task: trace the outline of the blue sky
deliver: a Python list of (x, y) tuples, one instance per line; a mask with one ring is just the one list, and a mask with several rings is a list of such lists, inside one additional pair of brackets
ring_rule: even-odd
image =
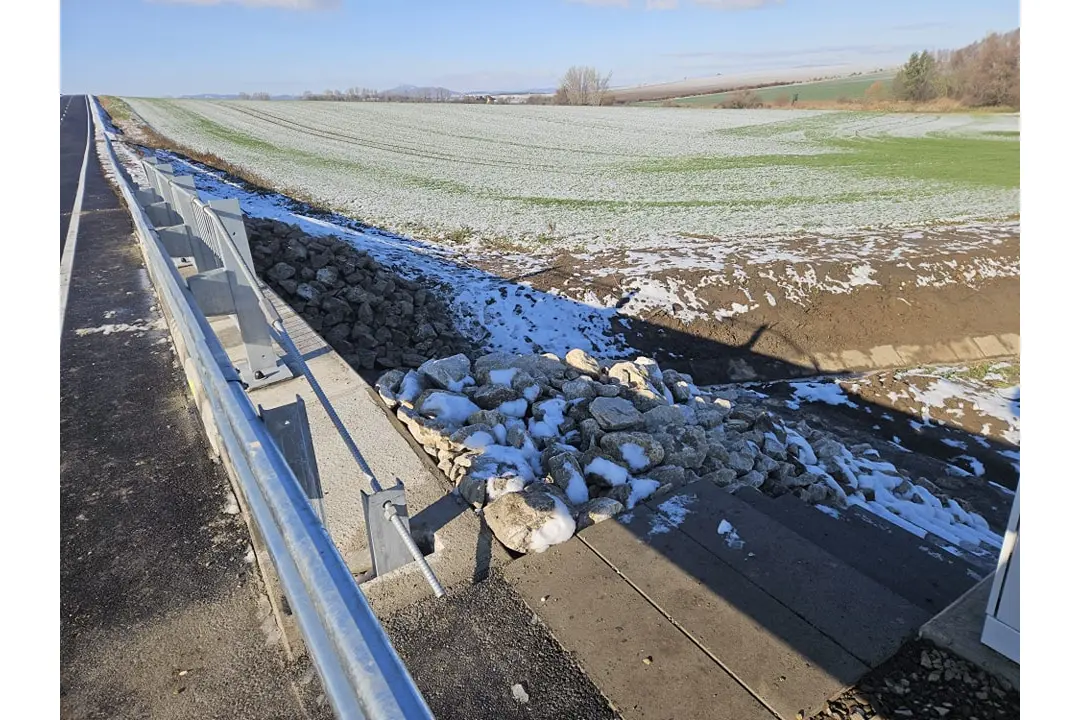
[(277, 94), (357, 86), (385, 89), (399, 84), (440, 85), (461, 91), (521, 89), (552, 86), (569, 65), (587, 64), (612, 73), (612, 86), (808, 66), (844, 65), (862, 69), (895, 64), (915, 49), (960, 47), (992, 31), (1007, 31), (1020, 25), (1018, 3), (995, 0), (603, 0), (61, 0), (61, 91), (145, 96), (264, 91)]

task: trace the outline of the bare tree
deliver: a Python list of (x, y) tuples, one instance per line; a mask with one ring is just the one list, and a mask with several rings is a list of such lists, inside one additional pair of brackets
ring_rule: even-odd
[(592, 105), (596, 106), (604, 104), (610, 99), (608, 91), (611, 73), (601, 77), (598, 71), (593, 67), (581, 66), (574, 66), (569, 69), (562, 78), (556, 97), (556, 104), (583, 105)]

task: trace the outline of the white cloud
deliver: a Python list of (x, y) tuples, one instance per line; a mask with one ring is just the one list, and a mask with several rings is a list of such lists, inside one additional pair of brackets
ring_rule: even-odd
[(166, 4), (180, 4), (201, 5), (205, 6), (232, 3), (254, 8), (269, 7), (302, 11), (335, 9), (341, 5), (341, 0), (148, 0), (152, 2)]
[(678, 0), (646, 0), (646, 9), (651, 10), (669, 10), (677, 8), (678, 4)]

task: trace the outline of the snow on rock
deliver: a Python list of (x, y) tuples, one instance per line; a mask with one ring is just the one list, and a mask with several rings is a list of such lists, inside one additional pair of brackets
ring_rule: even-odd
[(522, 398), (517, 400), (504, 402), (498, 406), (498, 411), (504, 415), (517, 418), (524, 418), (528, 407), (528, 402), (526, 398)]
[(432, 416), (444, 424), (457, 426), (464, 424), (472, 413), (481, 409), (465, 396), (451, 392), (434, 390), (422, 393), (417, 403), (417, 408), (421, 414)]
[(661, 483), (656, 480), (648, 478), (633, 478), (630, 480), (631, 492), (627, 504), (627, 508), (633, 508), (641, 501), (648, 498), (659, 488)]
[(490, 384), (510, 386), (515, 376), (519, 371), (517, 368), (512, 367), (493, 370), (489, 372)]
[(586, 476), (594, 476), (601, 479), (611, 487), (625, 484), (628, 480), (629, 474), (626, 468), (612, 461), (602, 457), (595, 457), (584, 469)]
[(576, 522), (564, 502), (540, 485), (532, 485), (525, 490), (503, 494), (485, 507), (483, 516), (496, 538), (508, 548), (520, 553), (542, 553), (550, 546), (564, 542), (572, 537), (576, 529)]
[(459, 392), (467, 385), (472, 385), (476, 382), (469, 376), (470, 364), (468, 357), (463, 354), (459, 354), (446, 358), (429, 360), (420, 365), (417, 372), (439, 388)]
[[(676, 489), (697, 481), (712, 482), (731, 491), (748, 486), (774, 496), (788, 493), (833, 516), (856, 505), (919, 537), (940, 538), (957, 552), (1000, 548), (1002, 541), (965, 502), (950, 497), (929, 479), (909, 477), (867, 445), (845, 445), (829, 433), (798, 423), (792, 428), (761, 407), (761, 394), (742, 388), (698, 388), (690, 376), (662, 369), (646, 357), (605, 367), (584, 352), (570, 352), (567, 363), (552, 355), (487, 354), (471, 362), (463, 355), (431, 361), (414, 371), (390, 370), (375, 383), (381, 397), (451, 481), (462, 498), (484, 512), (498, 539), (516, 552), (540, 552), (585, 527), (633, 508), (660, 490)], [(695, 496), (678, 493), (661, 504), (649, 534), (668, 532), (682, 521)], [(852, 405), (836, 383), (792, 382), (797, 400)], [(719, 531), (731, 547), (742, 546), (738, 533)], [(960, 455), (977, 475), (985, 471), (976, 459)]]

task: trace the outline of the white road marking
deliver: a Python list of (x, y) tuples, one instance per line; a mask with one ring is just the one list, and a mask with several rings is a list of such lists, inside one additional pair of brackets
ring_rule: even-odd
[(91, 140), (91, 131), (92, 123), (89, 104), (89, 96), (83, 96), (86, 103), (87, 124), (86, 146), (77, 190), (73, 205), (60, 266), (60, 332), (62, 332), (69, 292), (71, 275), (83, 199)]

